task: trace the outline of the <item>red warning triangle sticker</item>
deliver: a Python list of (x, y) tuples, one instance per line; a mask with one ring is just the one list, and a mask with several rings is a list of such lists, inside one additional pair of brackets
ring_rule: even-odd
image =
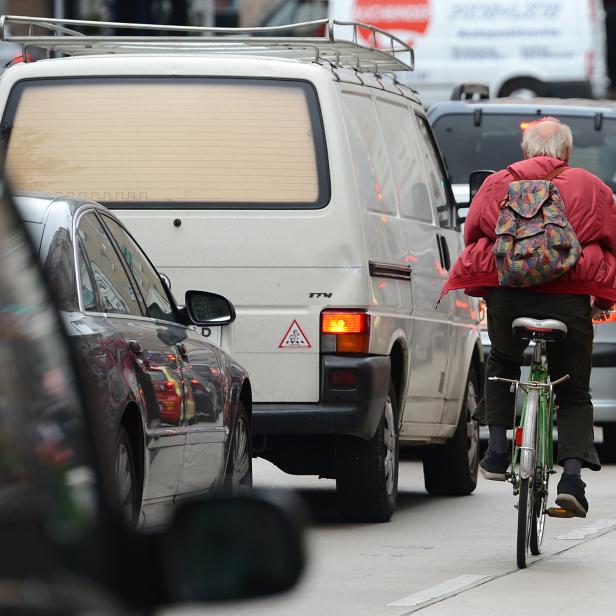
[(312, 346), (297, 321), (294, 319), (283, 338), (278, 348), (282, 349), (293, 348), (311, 348)]

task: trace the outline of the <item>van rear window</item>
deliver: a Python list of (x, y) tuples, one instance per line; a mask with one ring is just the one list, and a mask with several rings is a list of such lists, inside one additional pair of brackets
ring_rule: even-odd
[(8, 175), (15, 190), (72, 196), (99, 201), (113, 208), (273, 208), (318, 208), (327, 205), (330, 190), (323, 130), (316, 92), (307, 82), (265, 79), (171, 78), (82, 78), (22, 81), (13, 89), (1, 128), (8, 143), (6, 163)]

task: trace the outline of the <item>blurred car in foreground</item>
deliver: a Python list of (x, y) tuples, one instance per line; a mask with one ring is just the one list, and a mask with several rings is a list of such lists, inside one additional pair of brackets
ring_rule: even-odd
[[(104, 419), (91, 403), (94, 391), (80, 379), (80, 353), (75, 353), (62, 321), (71, 321), (66, 310), (62, 319), (49, 292), (31, 241), (2, 182), (0, 182), (0, 553), (0, 614), (56, 615), (150, 613), (163, 606), (185, 601), (234, 599), (280, 592), (292, 586), (301, 574), (304, 560), (301, 527), (290, 494), (214, 496), (181, 504), (169, 528), (141, 534), (128, 527), (119, 504)], [(52, 275), (70, 278), (70, 261), (65, 272), (57, 266)], [(62, 207), (47, 211), (49, 219), (62, 212)], [(85, 207), (98, 217), (99, 209), (89, 204)], [(59, 295), (60, 306), (67, 299)]]
[(247, 374), (230, 356), (191, 329), (191, 325), (223, 325), (234, 320), (234, 309), (222, 296), (189, 290), (185, 309), (179, 309), (155, 268), (117, 218), (99, 204), (78, 200), (19, 194), (16, 199), (21, 216), (34, 238), (43, 267), (58, 296), (59, 306), (88, 378), (86, 383), (102, 420), (114, 439), (114, 462), (127, 515), (134, 521), (149, 526), (164, 523), (176, 500), (225, 485), (233, 488), (252, 485), (252, 460), (250, 430), (251, 390)]
[[(546, 116), (552, 116), (569, 125), (573, 134), (573, 154), (570, 164), (575, 167), (582, 167), (601, 178), (616, 193), (616, 103), (612, 101), (569, 99), (504, 99), (450, 101), (436, 104), (429, 109), (428, 115), (440, 148), (447, 165), (455, 197), (460, 206), (469, 202), (469, 175), (476, 170), (500, 170), (523, 158), (520, 146), (523, 132), (529, 123)], [(604, 462), (616, 462), (616, 389), (614, 385), (616, 378), (616, 315), (612, 315), (610, 322), (596, 324), (593, 352), (593, 369), (591, 375), (591, 394), (593, 399), (595, 424), (602, 427), (604, 443), (601, 457)], [(485, 352), (489, 351), (489, 338), (484, 328), (482, 340)]]

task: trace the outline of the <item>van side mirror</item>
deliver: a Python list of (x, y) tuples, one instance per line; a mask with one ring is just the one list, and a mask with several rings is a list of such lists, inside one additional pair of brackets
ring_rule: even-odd
[(478, 170), (471, 173), (469, 177), (469, 189), (468, 196), (461, 197), (465, 200), (463, 201), (456, 201), (456, 211), (458, 224), (463, 223), (466, 219), (471, 202), (474, 197), (487, 177), (495, 172), (491, 170)]
[(471, 202), (476, 194), (479, 190), (484, 182), (490, 175), (495, 172), (492, 170), (476, 170), (471, 173), (469, 177), (470, 201)]
[(185, 293), (185, 305), (188, 316), (193, 324), (205, 326), (210, 325), (225, 325), (230, 323), (235, 319), (236, 315), (233, 305), (223, 296), (213, 293), (202, 291), (190, 290)]

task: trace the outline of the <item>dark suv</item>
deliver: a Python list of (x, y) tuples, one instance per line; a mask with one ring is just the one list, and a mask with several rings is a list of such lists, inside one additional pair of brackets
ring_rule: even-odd
[[(469, 203), (469, 174), (476, 170), (499, 170), (523, 158), (520, 146), (524, 129), (531, 122), (546, 116), (555, 117), (570, 126), (573, 134), (573, 155), (570, 162), (571, 166), (583, 167), (599, 177), (616, 193), (616, 102), (578, 99), (521, 99), (504, 98), (464, 101), (449, 101), (436, 104), (429, 109), (428, 115), (440, 148), (447, 165), (455, 197), (459, 204)], [(604, 444), (602, 458), (606, 462), (616, 460), (616, 390), (613, 383), (616, 376), (616, 314), (611, 322), (595, 326), (591, 387), (594, 409), (595, 423), (603, 427)], [(485, 350), (489, 349), (489, 339), (486, 331), (482, 335)]]

